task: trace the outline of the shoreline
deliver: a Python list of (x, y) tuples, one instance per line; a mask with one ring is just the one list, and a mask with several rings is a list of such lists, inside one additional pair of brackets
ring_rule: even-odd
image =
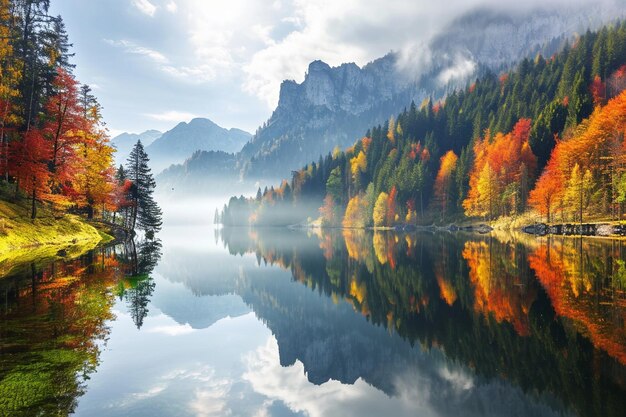
[(56, 257), (77, 256), (102, 244), (114, 240), (112, 234), (116, 233), (103, 225), (88, 221), (76, 215), (65, 215), (60, 218), (56, 218), (50, 213), (42, 213), (41, 217), (31, 221), (20, 205), (0, 200), (0, 277), (7, 275), (18, 265)]
[(227, 227), (284, 227), (294, 230), (361, 230), (378, 232), (391, 231), (402, 233), (421, 232), (448, 232), (452, 233), (459, 232), (474, 233), (483, 235), (498, 231), (502, 231), (522, 233), (529, 236), (542, 237), (551, 236), (589, 237), (622, 238), (626, 237), (626, 223), (618, 221), (599, 221), (583, 223), (563, 223), (549, 224), (543, 223), (521, 224), (501, 219), (489, 223), (483, 222), (465, 222), (460, 225), (453, 223), (445, 225), (438, 225), (434, 224), (428, 225), (399, 224), (395, 226), (375, 227), (350, 227), (338, 226), (326, 227), (313, 223), (306, 224), (265, 226), (261, 225), (251, 226), (223, 226)]

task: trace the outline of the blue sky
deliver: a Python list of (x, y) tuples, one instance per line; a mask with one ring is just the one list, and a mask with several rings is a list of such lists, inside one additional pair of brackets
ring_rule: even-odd
[[(77, 77), (80, 81), (91, 85), (104, 108), (104, 117), (113, 136), (123, 131), (138, 132), (153, 128), (166, 131), (177, 123), (197, 116), (206, 117), (225, 127), (238, 127), (252, 132), (269, 117), (277, 101), (280, 83), (284, 78), (302, 81), (309, 62), (319, 58), (334, 66), (349, 61), (362, 65), (392, 50), (412, 51), (413, 55), (421, 53), (429, 38), (458, 15), (479, 4), (491, 3), (502, 7), (502, 0), (449, 0), (444, 3), (427, 0), (84, 0), (52, 0), (52, 12), (63, 16), (74, 48)], [(547, 1), (532, 0), (523, 2), (525, 7)], [(553, 0), (546, 3), (571, 3), (570, 0)], [(507, 1), (508, 7), (521, 2)]]

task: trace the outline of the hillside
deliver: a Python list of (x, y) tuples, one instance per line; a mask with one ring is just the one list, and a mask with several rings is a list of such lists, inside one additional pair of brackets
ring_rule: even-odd
[(161, 136), (163, 133), (156, 130), (149, 130), (139, 134), (123, 133), (111, 139), (111, 144), (116, 148), (116, 152), (114, 156), (116, 166), (122, 164), (126, 164), (126, 160), (131, 152), (132, 148), (139, 139), (146, 146), (148, 146)]
[(14, 200), (6, 188), (0, 186), (0, 272), (4, 275), (9, 273), (12, 269), (28, 262), (39, 261), (53, 257), (62, 252), (79, 254), (93, 248), (104, 239), (107, 240), (111, 237), (100, 232), (90, 224), (76, 215), (66, 215), (59, 217), (44, 207), (40, 208), (39, 217), (33, 221), (30, 217), (30, 203), (25, 199)]
[(626, 93), (621, 93), (626, 87), (626, 23), (581, 36), (574, 45), (547, 59), (540, 56), (522, 61), (515, 70), (498, 75), (488, 74), (465, 89), (448, 95), (444, 103), (427, 102), (419, 108), (414, 104), (382, 125), (375, 125), (358, 141), (344, 152), (336, 152), (303, 167), (277, 189), (269, 189), (255, 199), (232, 199), (221, 221), (226, 224), (292, 224), (321, 215), (322, 225), (351, 227), (388, 226), (409, 223), (442, 222), (469, 217), (491, 220), (501, 216), (517, 216), (532, 207), (550, 223), (558, 212), (561, 221), (581, 221), (590, 217), (611, 219), (624, 212), (626, 176), (623, 172), (622, 135), (626, 118)]
[(467, 85), (468, 81), (492, 72), (496, 73), (510, 69), (523, 57), (550, 56), (563, 48), (567, 41), (589, 29), (593, 29), (624, 14), (624, 10), (606, 6), (571, 6), (557, 9), (547, 7), (520, 14), (516, 11), (501, 9), (478, 9), (461, 16), (434, 36), (428, 44), (414, 50), (393, 52), (362, 67), (349, 62), (334, 68), (321, 61), (315, 61), (310, 64), (302, 83), (286, 79), (281, 86), (278, 105), (269, 119), (265, 122), (237, 156), (237, 168), (245, 179), (269, 181), (290, 175), (291, 171), (319, 158), (338, 146), (343, 149), (353, 144), (370, 126), (385, 122), (391, 115), (399, 113), (413, 101), (418, 104), (428, 97), (437, 100)]
[(173, 164), (181, 163), (191, 156), (195, 151), (220, 151), (228, 153), (238, 152), (250, 138), (250, 134), (239, 129), (226, 129), (219, 126), (210, 120), (203, 118), (195, 118), (188, 123), (182, 122), (172, 129), (165, 133), (148, 146), (146, 146), (146, 150), (151, 160), (151, 169), (157, 173)]
[(172, 190), (191, 192), (196, 192), (200, 190), (210, 190), (214, 191), (221, 188), (224, 192), (232, 188), (232, 182), (238, 181), (238, 173), (235, 169), (236, 160), (234, 155), (220, 151), (195, 151), (193, 155), (181, 164), (175, 164), (162, 171), (156, 178), (159, 191)]

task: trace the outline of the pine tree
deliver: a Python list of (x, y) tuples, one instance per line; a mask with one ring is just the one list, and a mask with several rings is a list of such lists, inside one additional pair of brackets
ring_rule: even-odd
[(131, 216), (131, 227), (133, 230), (137, 226), (148, 233), (153, 233), (159, 230), (162, 226), (161, 211), (159, 207), (153, 199), (153, 193), (157, 183), (154, 180), (150, 169), (148, 165), (149, 159), (140, 140), (135, 145), (129, 156), (126, 169), (128, 177), (133, 183), (131, 194), (133, 203), (133, 208)]

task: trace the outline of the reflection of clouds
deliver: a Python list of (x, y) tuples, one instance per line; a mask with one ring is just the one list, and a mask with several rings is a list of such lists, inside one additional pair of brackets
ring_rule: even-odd
[(224, 380), (218, 381), (208, 387), (198, 388), (194, 390), (194, 398), (189, 405), (192, 412), (198, 417), (221, 416), (226, 416), (231, 415), (230, 409), (228, 409), (226, 400), (230, 385), (228, 381)]
[(275, 338), (270, 338), (267, 343), (248, 355), (245, 359), (247, 369), (242, 378), (250, 383), (254, 391), (268, 398), (257, 412), (258, 417), (270, 415), (269, 407), (276, 402), (281, 402), (293, 412), (313, 417), (330, 416), (376, 416), (387, 415), (397, 417), (418, 415), (422, 417), (449, 416), (560, 416), (565, 415), (548, 406), (552, 399), (526, 395), (519, 388), (497, 381), (479, 382), (465, 370), (451, 364), (437, 365), (432, 363), (419, 368), (409, 368), (394, 378), (395, 396), (389, 397), (360, 378), (352, 386), (333, 380), (318, 386), (312, 384), (307, 380), (303, 364), (298, 360), (293, 366), (280, 367), (278, 347)]
[(228, 406), (228, 400), (233, 381), (218, 376), (212, 367), (199, 365), (195, 370), (184, 369), (177, 369), (163, 375), (150, 387), (146, 391), (130, 393), (117, 405), (121, 408), (125, 408), (142, 401), (149, 400), (161, 395), (167, 395), (167, 391), (181, 390), (193, 393), (187, 405), (187, 411), (184, 415), (193, 415), (198, 417), (225, 416), (232, 414)]
[(145, 329), (146, 332), (151, 333), (164, 334), (162, 335), (172, 336), (185, 335), (196, 331), (187, 323), (183, 325), (170, 325), (156, 326), (149, 328)]
[(161, 393), (162, 392), (166, 389), (165, 385), (159, 384), (161, 385), (156, 385), (143, 392), (132, 393), (131, 395), (132, 399), (140, 401), (143, 400), (154, 397)]
[[(345, 385), (333, 380), (318, 386), (312, 384), (306, 379), (304, 367), (299, 360), (295, 365), (284, 368), (280, 366), (278, 359), (279, 353), (275, 339), (271, 338), (266, 344), (260, 347), (246, 358), (248, 370), (244, 373), (243, 378), (249, 382), (254, 390), (268, 397), (268, 399), (282, 402), (294, 412), (306, 414), (311, 417), (326, 416), (347, 416), (351, 415), (366, 416), (388, 415), (392, 416), (413, 415), (419, 410), (422, 417), (435, 415), (429, 410), (419, 407), (426, 402), (415, 397), (407, 401), (398, 401), (387, 396), (361, 379), (357, 380), (354, 385)], [(259, 415), (264, 415), (265, 411), (261, 409)]]
[(474, 382), (471, 376), (461, 370), (457, 369), (451, 369), (447, 366), (443, 366), (439, 371), (439, 376), (450, 383), (452, 388), (458, 392), (465, 391), (474, 388)]
[(172, 384), (183, 384), (186, 382), (193, 387), (193, 397), (188, 405), (191, 412), (197, 417), (224, 416), (232, 414), (227, 405), (228, 395), (233, 382), (228, 379), (217, 377), (213, 368), (205, 365), (195, 370), (182, 369), (173, 371), (162, 378)]

